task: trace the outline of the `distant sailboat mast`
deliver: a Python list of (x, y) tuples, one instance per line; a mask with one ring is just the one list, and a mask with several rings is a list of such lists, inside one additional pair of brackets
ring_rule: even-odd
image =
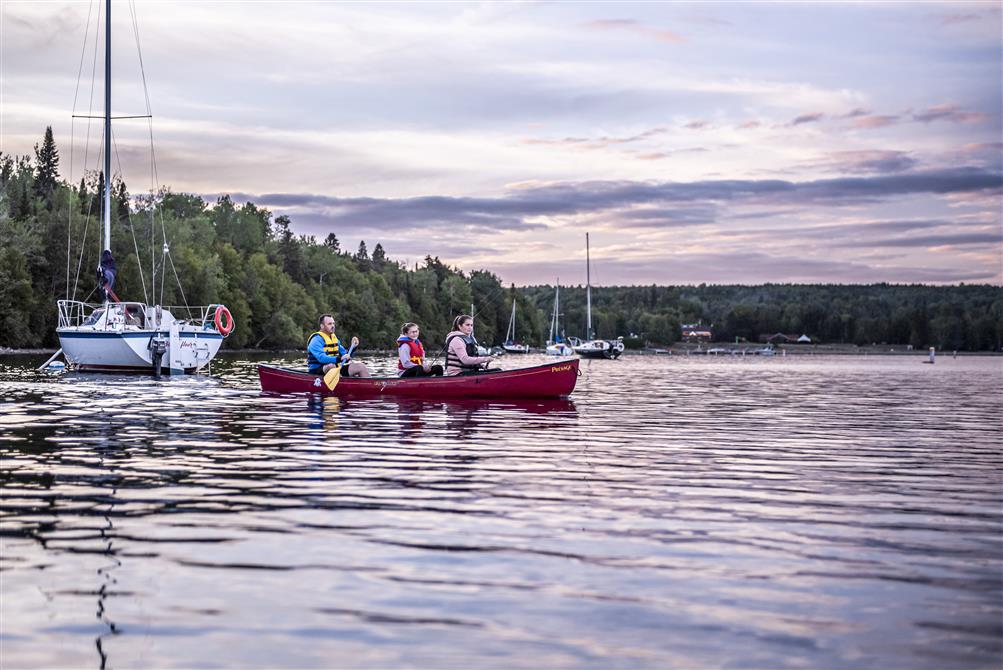
[(587, 260), (587, 291), (586, 295), (587, 299), (587, 340), (592, 340), (594, 336), (592, 328), (591, 309), (591, 298), (590, 275), (590, 263), (589, 240), (589, 234), (587, 231), (586, 236)]
[(516, 309), (516, 300), (513, 298), (512, 312), (510, 320), (509, 328), (507, 332), (507, 338), (506, 342), (509, 344), (515, 344), (516, 332), (516, 325), (515, 321), (516, 317), (515, 313)]
[(558, 341), (559, 335), (558, 327), (559, 313), (559, 277), (557, 280), (557, 285), (555, 288), (555, 298), (550, 327), (550, 332), (548, 340), (548, 345)]

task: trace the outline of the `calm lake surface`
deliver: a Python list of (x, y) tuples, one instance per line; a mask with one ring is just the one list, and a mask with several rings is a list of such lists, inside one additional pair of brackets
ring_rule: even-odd
[[(257, 380), (254, 356), (219, 359), (211, 377), (152, 379), (32, 371), (46, 356), (0, 357), (0, 453), (2, 460), (0, 664), (6, 668), (249, 667), (661, 668), (680, 667), (839, 668), (999, 668), (1003, 660), (1003, 357), (939, 357), (935, 365), (920, 364), (924, 357), (628, 357), (619, 361), (586, 361), (571, 401), (479, 404), (264, 396)], [(533, 355), (503, 359), (506, 368), (544, 361)]]

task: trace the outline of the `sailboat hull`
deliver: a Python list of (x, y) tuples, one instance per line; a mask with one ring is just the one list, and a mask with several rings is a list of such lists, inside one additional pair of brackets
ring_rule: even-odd
[(582, 342), (573, 347), (575, 353), (583, 358), (594, 359), (617, 359), (623, 352), (624, 346), (621, 340), (591, 340), (590, 341)]
[[(171, 342), (171, 332), (147, 330), (116, 332), (69, 328), (56, 330), (66, 360), (75, 368), (81, 371), (154, 373), (154, 364), (149, 345), (152, 339), (159, 337)], [(198, 332), (194, 330), (179, 332), (176, 340), (178, 351), (173, 351), (169, 343), (162, 361), (163, 368), (176, 371), (195, 372), (205, 366), (219, 352), (223, 337), (216, 332)]]

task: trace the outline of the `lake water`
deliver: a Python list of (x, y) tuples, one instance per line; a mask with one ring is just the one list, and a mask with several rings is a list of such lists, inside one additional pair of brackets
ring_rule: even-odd
[(326, 400), (262, 395), (254, 361), (246, 355), (218, 360), (211, 378), (151, 379), (33, 372), (44, 356), (0, 358), (0, 448), (2, 475), (0, 657), (4, 668), (94, 667), (611, 668), (724, 667), (795, 668), (999, 668), (1003, 660), (1003, 357), (939, 357), (934, 366), (917, 356), (726, 358), (663, 356), (587, 362), (571, 401), (517, 404)]

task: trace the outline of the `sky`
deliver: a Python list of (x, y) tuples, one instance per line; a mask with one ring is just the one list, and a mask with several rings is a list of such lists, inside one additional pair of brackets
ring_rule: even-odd
[[(152, 113), (157, 178), (151, 178), (149, 122), (141, 119), (115, 122), (116, 163), (134, 196), (158, 184), (215, 201), (221, 193), (290, 217), (294, 231), (321, 240), (334, 231), (345, 250), (381, 243), (390, 257), (413, 264), (429, 253), (462, 270), (487, 269), (515, 284), (585, 283), (585, 232), (591, 233), (592, 284), (804, 283), (1003, 283), (1003, 32), (1000, 3), (510, 2), (146, 2), (113, 2), (113, 114), (122, 116)], [(103, 49), (93, 50), (101, 3), (0, 0), (0, 152), (27, 155), (51, 124), (61, 154), (61, 176), (72, 183), (99, 166), (100, 124), (71, 116), (103, 113)]]

